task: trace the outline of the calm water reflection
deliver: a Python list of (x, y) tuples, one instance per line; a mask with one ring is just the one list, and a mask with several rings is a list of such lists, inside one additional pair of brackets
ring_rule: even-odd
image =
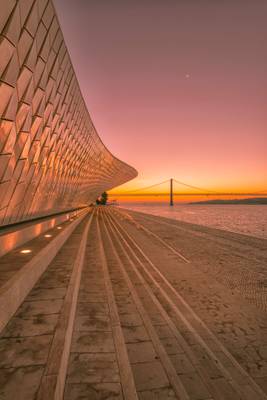
[(196, 224), (209, 226), (234, 232), (241, 233), (267, 239), (267, 205), (175, 205), (172, 207), (166, 204), (144, 203), (120, 203), (121, 207), (151, 214), (188, 222)]

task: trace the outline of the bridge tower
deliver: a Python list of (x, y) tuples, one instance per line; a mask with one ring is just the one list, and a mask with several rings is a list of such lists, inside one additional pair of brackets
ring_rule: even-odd
[(174, 205), (173, 198), (173, 178), (171, 178), (170, 181), (170, 206), (173, 206)]

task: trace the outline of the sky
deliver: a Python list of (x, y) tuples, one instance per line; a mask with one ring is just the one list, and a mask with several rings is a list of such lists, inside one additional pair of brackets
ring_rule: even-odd
[(105, 144), (113, 154), (136, 168), (139, 173), (139, 177), (116, 190), (120, 192), (147, 186), (172, 177), (189, 184), (215, 190), (255, 191), (267, 189), (267, 27), (267, 0), (61, 0), (53, 0), (80, 86), (96, 129)]

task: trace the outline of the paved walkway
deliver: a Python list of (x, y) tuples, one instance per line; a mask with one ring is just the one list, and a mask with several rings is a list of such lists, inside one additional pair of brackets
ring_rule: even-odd
[(0, 258), (0, 287), (1, 287), (18, 272), (27, 263), (47, 245), (51, 240), (55, 239), (58, 235), (62, 233), (65, 228), (67, 228), (71, 221), (66, 221), (56, 227), (45, 232), (44, 234), (40, 235), (28, 242), (11, 251)]
[[(231, 287), (229, 274), (226, 283), (217, 271), (216, 261), (213, 272), (209, 270), (212, 258), (225, 255), (227, 250), (231, 252), (231, 257), (251, 258), (260, 264), (265, 256), (263, 241), (250, 241), (237, 235), (215, 236), (216, 244), (211, 248), (208, 236), (212, 231), (199, 231), (172, 221), (107, 207), (99, 207), (81, 222), (31, 291), (2, 333), (0, 339), (0, 399), (8, 400), (14, 397), (24, 400), (43, 399), (89, 400), (120, 399), (160, 400), (171, 399), (194, 400), (267, 400), (267, 319), (264, 307), (256, 307), (255, 295), (247, 299), (238, 285)], [(76, 316), (72, 324), (64, 324), (62, 320), (71, 320), (70, 315)], [(200, 268), (198, 256), (205, 265), (204, 253), (208, 264)], [(257, 269), (253, 262), (254, 273), (262, 273), (261, 268)], [(77, 288), (77, 297), (72, 290), (74, 281)], [(55, 365), (59, 365), (59, 374), (55, 369)], [(81, 273), (81, 279), (73, 279)]]
[(0, 400), (16, 398), (26, 400), (35, 399), (44, 373), (52, 343), (56, 332), (60, 314), (69, 283), (74, 261), (78, 248), (85, 222), (82, 222), (70, 237), (26, 298), (1, 334), (0, 345)]

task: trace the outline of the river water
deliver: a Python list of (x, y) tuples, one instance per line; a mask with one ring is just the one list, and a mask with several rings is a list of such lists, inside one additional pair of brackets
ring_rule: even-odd
[(121, 203), (119, 207), (126, 208), (145, 213), (183, 221), (196, 224), (208, 226), (225, 230), (244, 234), (267, 239), (267, 205), (182, 205), (175, 205), (172, 207), (165, 203)]

